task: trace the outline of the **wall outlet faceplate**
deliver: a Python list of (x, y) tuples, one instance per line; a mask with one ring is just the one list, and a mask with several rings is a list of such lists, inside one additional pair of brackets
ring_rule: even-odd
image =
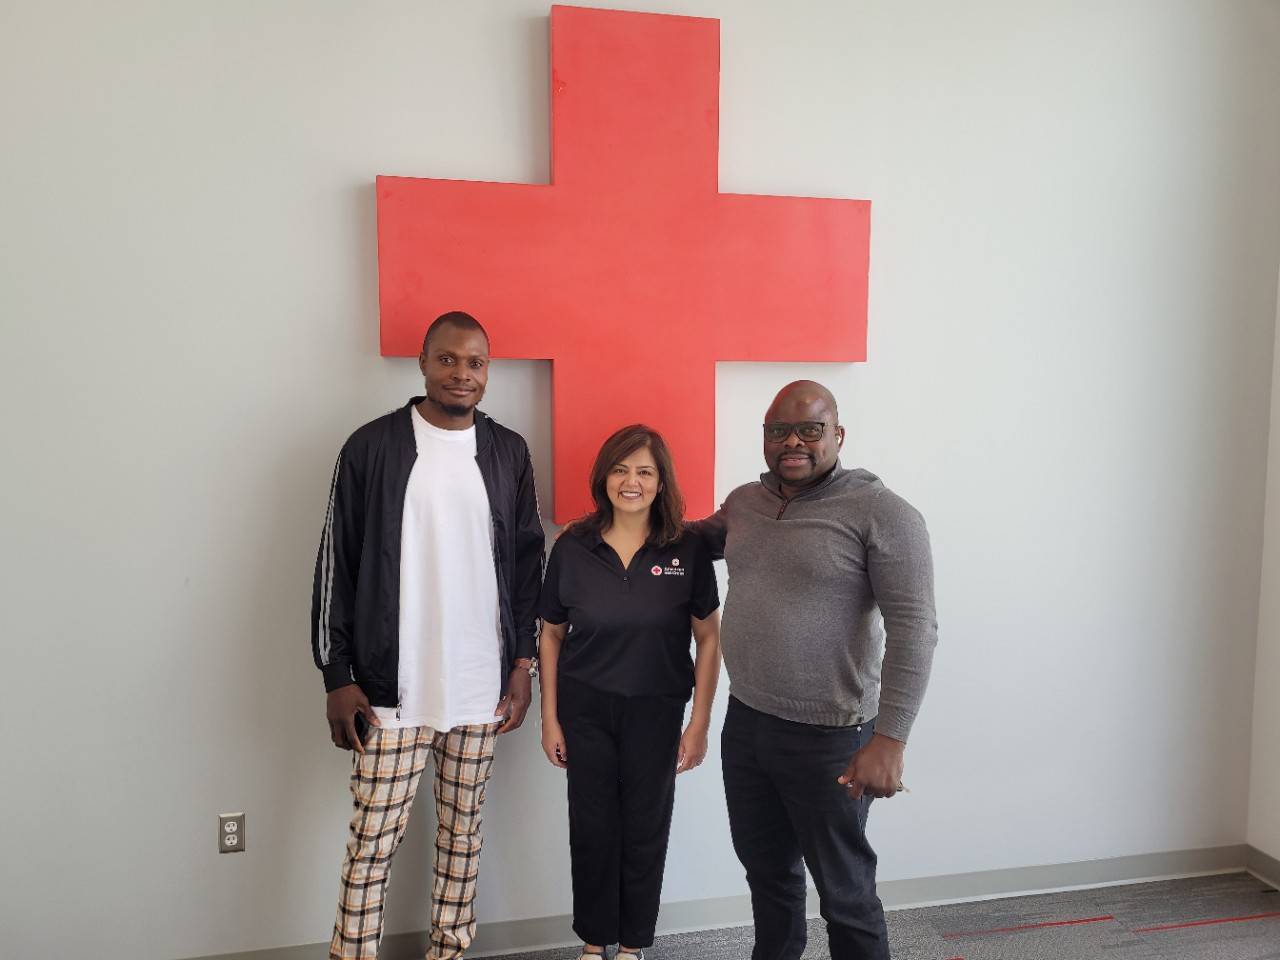
[(227, 813), (219, 815), (219, 853), (225, 853), (241, 852), (245, 849), (246, 833), (244, 812), (237, 813)]

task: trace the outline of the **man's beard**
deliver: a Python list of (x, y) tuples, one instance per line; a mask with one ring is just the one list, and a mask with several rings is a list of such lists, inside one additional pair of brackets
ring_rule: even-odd
[(429, 401), (449, 416), (456, 418), (464, 417), (472, 411), (473, 407), (469, 405), (450, 403), (428, 396)]

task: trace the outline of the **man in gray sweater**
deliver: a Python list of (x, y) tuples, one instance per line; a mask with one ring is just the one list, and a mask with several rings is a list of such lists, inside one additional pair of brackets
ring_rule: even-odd
[(925, 691), (937, 636), (930, 543), (922, 516), (866, 470), (841, 468), (837, 460), (844, 436), (833, 395), (818, 383), (798, 380), (781, 390), (764, 418), (764, 455), (769, 472), (732, 492), (715, 515), (693, 526), (706, 538), (714, 556), (728, 561), (729, 586), (722, 627), (722, 647), (732, 687), (722, 741), (723, 773), (734, 849), (746, 870), (756, 925), (752, 960), (798, 960), (806, 945), (804, 863), (814, 878), (827, 926), (832, 960), (887, 960), (889, 953), (883, 911), (875, 887), (876, 856), (864, 834), (871, 799), (892, 797), (900, 789), (905, 745)]

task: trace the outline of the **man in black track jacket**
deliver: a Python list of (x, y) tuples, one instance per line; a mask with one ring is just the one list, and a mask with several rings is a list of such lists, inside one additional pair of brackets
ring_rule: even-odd
[(480, 813), (497, 735), (520, 727), (530, 703), (538, 627), (535, 617), (545, 549), (527, 443), (476, 409), (487, 383), (490, 343), (478, 321), (456, 311), (439, 317), (427, 331), (420, 360), (427, 395), (358, 429), (343, 446), (334, 474), (314, 577), (312, 638), (314, 659), (324, 678), (331, 740), (338, 748), (354, 750), (351, 789), (355, 803), (330, 954), (331, 958), (376, 958), (383, 927), (383, 906), (392, 855), (403, 836), (418, 783), (429, 758), (434, 758), (439, 828), (433, 886), (430, 960), (461, 957), (475, 934), (474, 900), (480, 848)]

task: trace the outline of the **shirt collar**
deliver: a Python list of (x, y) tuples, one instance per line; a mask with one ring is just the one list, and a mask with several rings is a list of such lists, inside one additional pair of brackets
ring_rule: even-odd
[[(584, 546), (591, 552), (597, 552), (606, 545), (601, 532), (598, 530), (590, 530), (579, 535)], [(637, 551), (637, 555), (650, 550), (653, 546), (652, 542), (647, 540)]]

